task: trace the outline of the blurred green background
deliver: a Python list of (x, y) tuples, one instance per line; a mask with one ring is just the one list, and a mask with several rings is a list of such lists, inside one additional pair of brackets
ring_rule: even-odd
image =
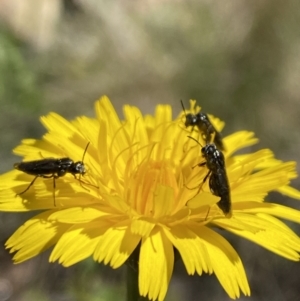
[[(14, 162), (20, 160), (10, 152), (24, 138), (39, 138), (44, 132), (38, 117), (54, 110), (69, 119), (79, 115), (94, 116), (93, 103), (102, 95), (107, 94), (121, 115), (124, 103), (139, 106), (143, 113), (153, 113), (156, 103), (167, 103), (172, 105), (175, 117), (179, 112), (181, 98), (188, 107), (188, 99), (196, 99), (205, 112), (218, 116), (226, 122), (224, 135), (239, 130), (254, 130), (260, 141), (259, 148), (271, 148), (279, 159), (299, 161), (300, 143), (299, 127), (300, 119), (300, 2), (296, 0), (281, 1), (277, 0), (252, 1), (248, 0), (211, 1), (207, 0), (145, 0), (141, 1), (111, 0), (1, 0), (0, 7), (0, 171), (5, 172), (11, 169)], [(126, 274), (123, 268), (116, 271), (88, 260), (67, 269), (55, 264), (48, 264), (49, 252), (17, 266), (13, 265), (9, 253), (1, 247), (0, 254), (0, 301), (10, 300), (17, 301), (37, 300), (42, 301), (124, 300)], [(243, 240), (222, 232), (238, 251), (245, 265), (252, 292), (251, 300), (296, 300), (300, 293), (299, 279), (300, 275), (299, 263), (290, 262)], [(187, 276), (184, 267), (177, 262), (166, 300), (229, 300), (214, 276)], [(2, 246), (7, 239), (30, 214), (0, 213), (0, 238)], [(273, 194), (268, 198), (275, 202), (286, 203), (300, 209), (298, 201), (287, 200), (282, 196)], [(294, 224), (294, 230), (299, 234), (300, 228)], [(293, 186), (300, 188), (299, 181), (295, 181)]]

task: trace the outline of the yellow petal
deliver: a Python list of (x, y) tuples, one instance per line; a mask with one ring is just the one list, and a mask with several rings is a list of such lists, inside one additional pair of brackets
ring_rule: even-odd
[(288, 196), (292, 198), (297, 199), (299, 200), (300, 198), (300, 191), (294, 188), (287, 185), (283, 185), (285, 186), (282, 186), (276, 189), (276, 190), (284, 195)]
[[(212, 268), (218, 279), (221, 284), (229, 296), (233, 299), (240, 297), (240, 288), (244, 294), (250, 296), (250, 290), (243, 266), (241, 260), (236, 252), (228, 242), (220, 235), (216, 233), (212, 230), (205, 227), (198, 228), (194, 226), (190, 229), (193, 231), (202, 239), (202, 243), (206, 246), (207, 251), (211, 259)], [(226, 220), (231, 220), (229, 219), (223, 219)]]
[(14, 262), (19, 263), (29, 259), (37, 255), (46, 250), (56, 243), (59, 238), (69, 227), (69, 225), (60, 225), (47, 221), (47, 219), (51, 211), (44, 213), (42, 213), (34, 217), (29, 220), (18, 229), (9, 239), (6, 243), (6, 248), (11, 248), (10, 252), (16, 252), (14, 256)]
[(139, 287), (140, 295), (146, 297), (148, 294), (148, 298), (154, 300), (163, 301), (165, 297), (173, 269), (174, 257), (173, 246), (163, 233), (159, 229), (155, 228), (149, 237), (143, 239), (141, 245), (139, 261)]
[(237, 213), (234, 215), (235, 219), (240, 219), (244, 224), (248, 224), (251, 229), (253, 226), (261, 228), (261, 231), (256, 232), (244, 230), (237, 230), (230, 227), (230, 220), (222, 220), (214, 221), (215, 224), (235, 234), (243, 237), (258, 244), (267, 249), (281, 256), (291, 260), (297, 261), (299, 260), (300, 244), (300, 238), (288, 227), (277, 219), (266, 214), (246, 215)]
[(100, 206), (97, 206), (93, 207), (74, 207), (57, 211), (50, 215), (49, 216), (48, 220), (56, 221), (61, 223), (78, 224), (87, 223), (92, 221), (98, 218), (107, 216), (110, 215), (106, 212), (102, 211), (99, 207)]
[(186, 268), (188, 275), (193, 275), (196, 271), (200, 276), (203, 271), (210, 274), (213, 272), (212, 267), (211, 260), (205, 245), (199, 237), (186, 226), (181, 225), (179, 226), (173, 227), (168, 231), (165, 229), (164, 233), (172, 243), (179, 252)]
[(242, 202), (234, 204), (234, 208), (236, 212), (241, 211), (239, 212), (256, 213), (265, 213), (285, 219), (298, 223), (300, 223), (300, 211), (289, 207), (273, 203), (259, 202)]
[(132, 221), (130, 228), (131, 232), (140, 236), (145, 237), (149, 236), (156, 224), (155, 225), (155, 220), (151, 218), (142, 217), (138, 219)]
[(235, 152), (240, 149), (250, 146), (257, 143), (258, 139), (254, 137), (254, 133), (253, 132), (243, 131), (238, 131), (240, 132), (235, 132), (235, 133), (228, 136), (223, 139), (226, 146), (226, 156), (230, 156)]
[(102, 261), (106, 264), (110, 263), (112, 268), (117, 268), (121, 265), (127, 260), (138, 244), (140, 240), (140, 236), (132, 233), (131, 232), (128, 227), (129, 221), (126, 221), (121, 223), (116, 224), (114, 228), (109, 228), (101, 235), (97, 245), (94, 252), (93, 259), (100, 262)]
[(101, 227), (101, 223), (92, 223), (88, 225), (75, 225), (71, 227), (64, 233), (55, 246), (51, 254), (49, 261), (52, 262), (59, 260), (59, 264), (60, 263), (66, 267), (70, 266), (92, 255), (99, 240), (100, 234), (103, 229), (107, 229), (107, 224)]

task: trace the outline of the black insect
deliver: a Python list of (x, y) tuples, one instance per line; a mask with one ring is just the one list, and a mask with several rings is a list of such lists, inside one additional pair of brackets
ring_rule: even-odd
[[(200, 112), (196, 114), (190, 114), (192, 113), (187, 114), (185, 113), (186, 119), (185, 124), (186, 127), (193, 126), (197, 126), (197, 127), (201, 133), (203, 133), (206, 143), (211, 143), (213, 138), (213, 141), (218, 148), (219, 149), (223, 151), (225, 148), (223, 143), (221, 134), (217, 131), (210, 121), (209, 117), (204, 113)], [(184, 112), (185, 112), (185, 109), (182, 101), (181, 100), (182, 107)]]
[[(14, 168), (24, 172), (35, 177), (25, 190), (16, 195), (21, 195), (27, 191), (34, 183), (38, 177), (43, 178), (53, 178), (53, 190), (54, 206), (56, 206), (55, 197), (56, 179), (63, 177), (67, 173), (73, 174), (74, 178), (85, 184), (92, 185), (84, 182), (80, 179), (86, 172), (85, 166), (83, 162), (87, 149), (90, 143), (88, 143), (85, 149), (83, 156), (82, 161), (75, 162), (69, 158), (62, 158), (58, 159), (54, 158), (47, 158), (39, 160), (30, 161), (17, 163), (14, 164)], [(79, 175), (79, 180), (76, 176)]]
[[(204, 178), (202, 183), (198, 191), (199, 192), (202, 186), (206, 181), (209, 177), (209, 186), (212, 193), (213, 194), (221, 198), (217, 205), (222, 210), (226, 217), (230, 218), (232, 214), (231, 207), (231, 203), (230, 188), (226, 171), (225, 163), (225, 159), (223, 153), (219, 150), (217, 148), (215, 144), (207, 144), (201, 148), (201, 152), (203, 157), (205, 161), (198, 164), (195, 166), (207, 166), (208, 170), (209, 170), (207, 174)], [(188, 138), (192, 139), (201, 145), (194, 137), (188, 136)]]
[(217, 204), (219, 207), (227, 217), (231, 217), (231, 205), (230, 188), (227, 176), (225, 165), (225, 159), (223, 153), (219, 150), (217, 148), (215, 144), (206, 144), (201, 150), (202, 155), (206, 161), (197, 165), (200, 166), (204, 166), (206, 165), (209, 171), (205, 177), (203, 183), (209, 178), (209, 186), (212, 193), (217, 196), (221, 198)]

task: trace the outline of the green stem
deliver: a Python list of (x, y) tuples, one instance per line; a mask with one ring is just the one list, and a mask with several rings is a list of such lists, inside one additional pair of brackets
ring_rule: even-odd
[(133, 266), (129, 264), (127, 264), (127, 301), (149, 301), (148, 298), (143, 297), (139, 295), (138, 278), (138, 267), (137, 265)]

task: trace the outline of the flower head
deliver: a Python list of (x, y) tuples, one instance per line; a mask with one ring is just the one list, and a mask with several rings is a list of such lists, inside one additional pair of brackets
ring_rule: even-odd
[[(118, 268), (128, 260), (135, 249), (139, 248), (139, 288), (140, 294), (154, 300), (164, 300), (174, 265), (174, 248), (178, 250), (188, 274), (215, 273), (221, 284), (231, 298), (240, 297), (240, 290), (246, 295), (251, 294), (242, 263), (237, 253), (227, 240), (212, 229), (216, 226), (248, 239), (290, 260), (299, 261), (300, 238), (277, 217), (296, 222), (300, 222), (300, 211), (277, 204), (264, 202), (264, 197), (273, 190), (300, 200), (300, 193), (288, 185), (296, 175), (294, 162), (284, 163), (275, 159), (272, 152), (267, 149), (241, 155), (233, 155), (236, 151), (258, 142), (252, 132), (240, 131), (224, 138), (224, 170), (229, 186), (230, 214), (225, 215), (220, 204), (220, 193), (210, 192), (219, 188), (218, 178), (212, 188), (211, 177), (197, 141), (202, 145), (208, 143), (197, 129), (185, 129), (183, 113), (173, 121), (170, 105), (158, 105), (154, 116), (143, 116), (137, 107), (124, 106), (124, 120), (120, 120), (107, 97), (102, 97), (95, 105), (96, 119), (81, 117), (69, 122), (54, 112), (40, 119), (48, 131), (41, 140), (27, 139), (13, 151), (17, 154), (23, 156), (25, 161), (69, 158), (71, 163), (82, 162), (86, 172), (78, 177), (71, 172), (57, 173), (66, 166), (55, 164), (55, 171), (48, 173), (53, 179), (37, 177), (32, 186), (26, 191), (36, 174), (28, 174), (16, 169), (1, 176), (0, 209), (6, 211), (44, 210), (24, 224), (11, 236), (6, 245), (14, 254), (14, 262), (22, 262), (53, 246), (50, 261), (58, 261), (65, 266), (70, 266), (90, 256), (96, 261)], [(218, 133), (224, 125), (218, 118), (208, 115)], [(190, 112), (197, 112), (201, 109), (195, 106), (195, 102), (191, 102)]]

